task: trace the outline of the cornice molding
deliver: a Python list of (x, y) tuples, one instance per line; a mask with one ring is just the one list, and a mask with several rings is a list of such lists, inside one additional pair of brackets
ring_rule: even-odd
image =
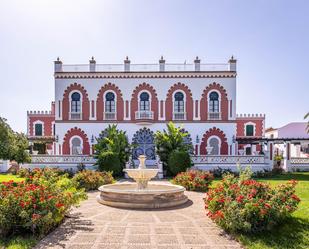
[(224, 71), (220, 72), (165, 72), (118, 72), (120, 73), (114, 72), (111, 73), (107, 72), (56, 72), (54, 75), (55, 79), (71, 79), (90, 78), (94, 79), (99, 78), (235, 78), (237, 74), (236, 72), (231, 72)]

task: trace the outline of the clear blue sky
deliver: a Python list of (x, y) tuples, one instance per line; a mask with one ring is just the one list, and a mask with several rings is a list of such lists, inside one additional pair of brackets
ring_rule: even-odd
[(93, 54), (98, 63), (122, 63), (125, 56), (129, 56), (132, 63), (155, 63), (162, 54), (168, 62), (191, 62), (197, 54), (204, 62), (226, 62), (232, 53), (238, 60), (237, 113), (266, 113), (267, 126), (280, 126), (293, 121), (303, 121), (303, 116), (309, 109), (309, 1), (296, 1), (270, 0), (259, 1), (237, 0), (190, 1), (174, 0), (122, 0), (98, 1), (56, 0), (0, 0), (0, 116), (7, 118), (11, 126), (17, 131), (26, 131), (26, 110), (48, 110), (54, 97), (53, 62), (59, 55), (64, 63), (87, 63)]

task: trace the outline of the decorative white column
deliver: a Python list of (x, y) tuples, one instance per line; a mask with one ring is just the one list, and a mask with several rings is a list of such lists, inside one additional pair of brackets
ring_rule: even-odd
[(285, 170), (286, 171), (290, 171), (290, 166), (291, 150), (291, 145), (289, 141), (288, 140), (285, 144), (284, 157), (283, 163), (283, 167)]

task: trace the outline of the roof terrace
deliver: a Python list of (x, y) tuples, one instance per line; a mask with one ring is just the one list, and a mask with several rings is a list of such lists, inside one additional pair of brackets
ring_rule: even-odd
[(55, 73), (64, 72), (68, 72), (72, 73), (77, 72), (225, 72), (229, 71), (236, 72), (236, 60), (232, 56), (228, 62), (229, 63), (204, 63), (203, 65), (197, 56), (193, 63), (165, 63), (165, 60), (161, 57), (158, 64), (131, 64), (131, 63), (127, 56), (123, 64), (97, 64), (93, 57), (91, 59), (88, 64), (62, 64), (59, 58), (54, 62), (55, 68)]

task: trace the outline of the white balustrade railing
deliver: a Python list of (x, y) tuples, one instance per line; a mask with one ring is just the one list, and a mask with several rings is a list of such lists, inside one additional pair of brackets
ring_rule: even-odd
[(290, 163), (293, 164), (308, 164), (309, 166), (309, 158), (303, 157), (294, 157), (290, 159)]
[[(173, 64), (165, 63), (164, 66), (164, 71), (171, 72), (191, 72), (196, 71), (194, 64), (180, 63)], [(209, 72), (218, 71), (231, 71), (229, 63), (205, 63), (207, 64), (200, 63), (198, 71), (211, 71)], [(95, 72), (125, 72), (125, 64), (95, 64)], [(135, 72), (157, 72), (161, 71), (159, 64), (130, 64), (130, 70), (128, 71)], [(61, 68), (61, 72), (91, 72), (89, 64), (80, 64), (72, 65), (64, 64)]]
[(194, 156), (193, 155), (192, 160), (194, 164), (264, 164), (265, 162), (265, 157), (263, 156), (232, 156), (228, 155), (226, 156), (222, 155), (216, 156), (210, 155), (206, 155), (208, 156)]
[(154, 115), (153, 111), (136, 111), (135, 114), (135, 119), (141, 120), (140, 119), (148, 120), (152, 120), (154, 119)]
[(54, 163), (61, 164), (61, 163), (65, 164), (70, 163), (74, 164), (81, 163), (90, 164), (94, 164), (96, 161), (97, 160), (90, 156), (74, 155), (32, 155), (31, 159), (31, 163), (49, 164)]
[(221, 120), (221, 112), (208, 112), (208, 120)]
[(173, 115), (173, 120), (185, 120), (186, 118), (186, 113), (184, 112), (174, 112)]
[(116, 120), (116, 113), (114, 112), (105, 112), (104, 115), (104, 120)]
[(70, 112), (70, 120), (81, 120), (82, 118), (82, 116), (80, 112)]

